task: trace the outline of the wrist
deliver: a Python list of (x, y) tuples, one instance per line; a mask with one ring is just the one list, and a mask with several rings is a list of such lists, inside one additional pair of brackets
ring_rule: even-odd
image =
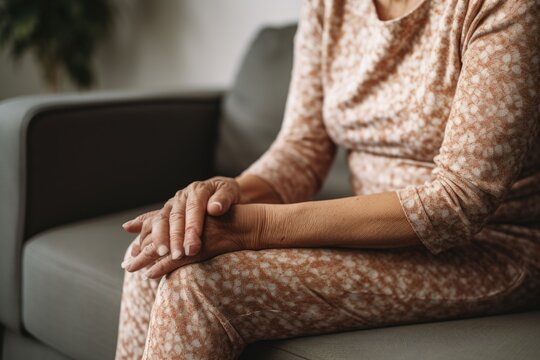
[(249, 206), (249, 210), (253, 215), (254, 220), (246, 234), (245, 243), (246, 249), (251, 250), (259, 250), (275, 248), (286, 248), (292, 246), (297, 227), (295, 226), (298, 212), (298, 208), (297, 204), (254, 204)]
[(246, 218), (250, 220), (242, 225), (243, 229), (241, 239), (244, 249), (249, 250), (260, 250), (268, 248), (267, 244), (267, 240), (269, 236), (272, 225), (271, 224), (274, 217), (274, 211), (271, 206), (264, 204), (251, 204), (242, 206), (242, 211), (245, 211), (247, 216)]
[(232, 206), (230, 210), (226, 216), (228, 217), (227, 226), (228, 228), (226, 232), (232, 237), (233, 237), (239, 248), (243, 250), (259, 250), (260, 248), (261, 239), (265, 222), (266, 212), (263, 204), (237, 204)]

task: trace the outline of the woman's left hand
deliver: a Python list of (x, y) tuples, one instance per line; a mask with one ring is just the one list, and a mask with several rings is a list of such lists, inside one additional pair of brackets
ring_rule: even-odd
[(138, 255), (130, 259), (126, 267), (127, 271), (132, 272), (147, 268), (146, 274), (147, 278), (159, 278), (182, 266), (206, 260), (225, 253), (256, 248), (265, 222), (265, 215), (264, 204), (252, 204), (248, 205), (234, 205), (229, 212), (220, 217), (206, 216), (202, 237), (202, 249), (195, 255), (173, 260), (170, 254), (160, 257), (155, 250), (153, 242), (149, 242)]

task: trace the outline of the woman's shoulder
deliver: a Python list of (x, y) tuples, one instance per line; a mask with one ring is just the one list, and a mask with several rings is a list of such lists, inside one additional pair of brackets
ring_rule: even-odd
[(540, 0), (456, 0), (460, 2), (463, 1), (467, 3), (466, 10), (466, 16), (465, 23), (470, 23), (473, 28), (486, 27), (493, 26), (502, 22), (506, 22), (510, 21), (517, 22), (530, 22), (538, 24), (540, 21)]
[(474, 40), (483, 38), (486, 34), (497, 34), (497, 36), (516, 37), (514, 33), (520, 33), (528, 37), (532, 36), (538, 38), (540, 33), (540, 0), (452, 0), (466, 3), (462, 30), (463, 50)]

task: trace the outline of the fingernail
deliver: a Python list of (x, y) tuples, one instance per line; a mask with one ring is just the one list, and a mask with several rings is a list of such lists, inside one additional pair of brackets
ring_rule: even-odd
[(128, 226), (131, 221), (132, 220), (128, 221), (122, 224), (122, 227), (124, 227)]
[(187, 256), (189, 256), (193, 255), (195, 248), (193, 244), (188, 244), (187, 246), (186, 244), (185, 251)]
[(218, 202), (212, 202), (211, 205), (218, 207), (218, 211), (221, 212), (223, 208), (222, 204)]
[(182, 252), (179, 250), (174, 250), (172, 253), (172, 259), (174, 260), (178, 259), (182, 256)]
[(132, 261), (132, 258), (129, 258), (125, 260), (121, 263), (121, 268), (125, 269)]
[(146, 279), (150, 279), (152, 275), (152, 272), (149, 270), (148, 270), (144, 272), (143, 275)]
[(160, 245), (158, 248), (157, 252), (159, 256), (163, 256), (167, 254), (169, 250), (167, 246), (163, 245)]

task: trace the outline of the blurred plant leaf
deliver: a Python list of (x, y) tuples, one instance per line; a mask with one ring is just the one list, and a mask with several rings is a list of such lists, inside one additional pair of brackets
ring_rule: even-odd
[(27, 53), (32, 53), (38, 61), (41, 68), (44, 79), (50, 87), (56, 87), (58, 83), (58, 75), (60, 71), (66, 74), (75, 85), (81, 88), (87, 88), (93, 84), (94, 76), (91, 64), (93, 55), (100, 41), (104, 40), (112, 28), (116, 11), (113, 0), (0, 0), (0, 50), (7, 50), (15, 60)]

